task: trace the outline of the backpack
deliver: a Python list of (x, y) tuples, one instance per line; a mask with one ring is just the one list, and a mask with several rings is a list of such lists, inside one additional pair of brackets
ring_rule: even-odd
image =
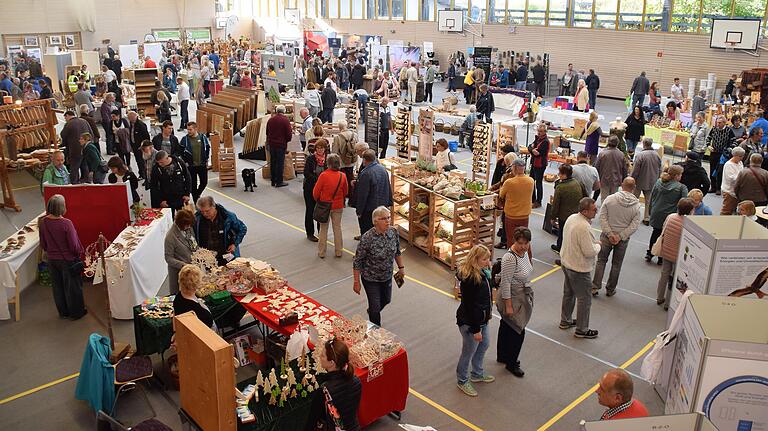
[(342, 161), (342, 163), (346, 165), (353, 164), (357, 161), (357, 155), (354, 150), (355, 146), (358, 141), (358, 138), (356, 133), (350, 131), (349, 136), (351, 138), (347, 139), (344, 134), (340, 134), (342, 141), (339, 147), (339, 155)]

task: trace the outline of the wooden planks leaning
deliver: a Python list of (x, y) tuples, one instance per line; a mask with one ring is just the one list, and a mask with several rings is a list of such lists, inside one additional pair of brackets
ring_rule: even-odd
[(202, 133), (222, 132), (224, 122), (230, 122), (236, 131), (242, 130), (250, 120), (256, 118), (257, 91), (238, 87), (227, 86), (211, 98), (209, 102), (203, 104), (198, 108), (197, 121), (199, 129)]

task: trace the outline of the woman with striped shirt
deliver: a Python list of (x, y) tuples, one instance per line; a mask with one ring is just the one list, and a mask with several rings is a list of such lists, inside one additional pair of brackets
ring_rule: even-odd
[(530, 276), (533, 271), (532, 258), (530, 251), (531, 231), (525, 227), (516, 227), (513, 236), (514, 241), (502, 259), (499, 286), (496, 303), (497, 308), (502, 317), (497, 342), (497, 361), (506, 364), (506, 369), (516, 376), (522, 378), (524, 374), (518, 359), (525, 336), (525, 328), (530, 319), (533, 305), (533, 292), (529, 282)]

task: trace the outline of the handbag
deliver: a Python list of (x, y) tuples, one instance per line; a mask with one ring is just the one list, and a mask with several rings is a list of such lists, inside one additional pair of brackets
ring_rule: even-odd
[(313, 213), (313, 219), (320, 223), (328, 223), (329, 218), (331, 210), (332, 202), (335, 197), (341, 184), (342, 176), (339, 172), (339, 181), (330, 201), (317, 201), (314, 208)]
[(449, 171), (458, 169), (458, 168), (454, 162), (453, 159), (453, 154), (449, 152), (449, 164), (444, 167), (443, 168), (444, 171), (447, 172)]
[(663, 239), (664, 233), (666, 226), (666, 221), (665, 223), (661, 233), (651, 248), (651, 254), (654, 256), (661, 256), (663, 245)]

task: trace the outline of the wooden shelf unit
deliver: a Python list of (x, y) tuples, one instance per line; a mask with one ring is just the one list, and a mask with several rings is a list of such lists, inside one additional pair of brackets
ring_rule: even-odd
[(498, 130), (496, 150), (496, 157), (498, 161), (502, 156), (502, 150), (504, 146), (508, 145), (512, 145), (517, 149), (516, 129), (515, 125), (508, 124), (498, 123)]
[(395, 131), (397, 151), (397, 156), (407, 160), (415, 160), (412, 157), (413, 146), (411, 144), (411, 129), (412, 121), (410, 108), (399, 107), (397, 112), (393, 117)]
[(493, 129), (492, 124), (487, 124), (477, 123), (474, 128), (473, 147), (472, 176), (472, 181), (479, 181), (484, 182), (488, 187), (491, 177), (491, 144), (493, 140)]
[(151, 94), (155, 88), (155, 82), (158, 78), (158, 70), (151, 68), (142, 68), (138, 69), (133, 69), (136, 97), (137, 110), (143, 111), (145, 116), (155, 116), (155, 109), (154, 105), (151, 101)]
[[(403, 177), (401, 168), (394, 166), (391, 170), (391, 181), (393, 193), (392, 222), (401, 237), (428, 255), (447, 265), (453, 270), (459, 260), (467, 254), (474, 244), (482, 244), (492, 249), (495, 234), (496, 220), (493, 209), (483, 211), (481, 204), (485, 198), (493, 202), (494, 195), (456, 200), (450, 199), (424, 187), (418, 185)], [(437, 231), (441, 223), (445, 224), (451, 235), (451, 239), (438, 238)], [(453, 217), (449, 217), (439, 212), (440, 208), (447, 203), (454, 208)], [(422, 212), (413, 211), (420, 202), (427, 203), (427, 209)], [(398, 210), (408, 204), (408, 216), (403, 216)], [(426, 241), (417, 240), (421, 237), (426, 237)]]

